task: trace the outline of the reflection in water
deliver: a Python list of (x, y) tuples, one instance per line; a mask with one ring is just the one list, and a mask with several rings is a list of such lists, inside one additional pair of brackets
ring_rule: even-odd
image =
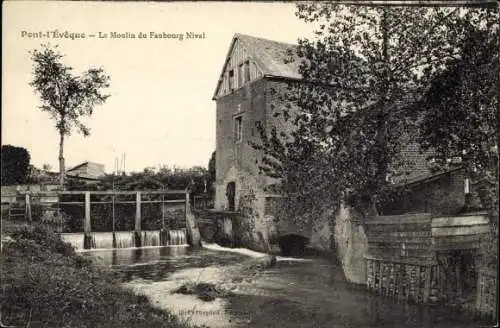
[(203, 249), (196, 250), (186, 247), (159, 247), (155, 248), (113, 250), (83, 253), (103, 265), (110, 266), (127, 288), (131, 288), (149, 297), (155, 306), (166, 309), (195, 324), (202, 324), (212, 327), (380, 327), (436, 327), (441, 328), (464, 327), (477, 327), (478, 323), (467, 319), (449, 308), (441, 307), (427, 307), (401, 303), (369, 293), (360, 288), (353, 287), (346, 282), (340, 267), (324, 259), (313, 258), (308, 261), (289, 261), (282, 259), (273, 267), (265, 269), (237, 284), (233, 290), (234, 295), (225, 299), (218, 298), (212, 302), (204, 302), (192, 295), (171, 294), (171, 291), (188, 281), (226, 283), (228, 269), (249, 258), (236, 253)]

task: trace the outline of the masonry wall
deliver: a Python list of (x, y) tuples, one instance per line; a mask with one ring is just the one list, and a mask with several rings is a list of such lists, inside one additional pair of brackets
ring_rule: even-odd
[(465, 202), (465, 194), (464, 190), (465, 178), (463, 171), (457, 170), (438, 177), (434, 179), (408, 186), (408, 192), (391, 203), (385, 206), (383, 213), (387, 215), (395, 215), (407, 213), (414, 213), (423, 212), (430, 213), (434, 215), (456, 215), (464, 208)]
[[(236, 187), (235, 204), (238, 209), (240, 195), (250, 192), (250, 189), (262, 188), (265, 180), (259, 176), (256, 161), (260, 154), (247, 143), (252, 140), (258, 140), (258, 133), (254, 123), (264, 120), (265, 114), (265, 91), (267, 80), (260, 79), (235, 90), (231, 93), (218, 99), (216, 103), (216, 180), (215, 184), (216, 190), (215, 209), (228, 209), (228, 204), (226, 194), (226, 187), (229, 182), (234, 181)], [(242, 140), (237, 141), (235, 137), (235, 117), (241, 117), (242, 123)]]

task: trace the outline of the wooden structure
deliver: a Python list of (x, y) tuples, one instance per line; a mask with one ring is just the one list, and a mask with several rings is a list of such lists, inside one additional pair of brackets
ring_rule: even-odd
[(472, 293), (477, 279), (475, 264), (476, 251), (481, 245), (488, 232), (488, 221), (486, 215), (468, 215), (453, 217), (439, 217), (433, 218), (430, 213), (420, 213), (391, 216), (377, 216), (365, 224), (368, 243), (368, 253), (366, 257), (367, 273), (366, 283), (368, 288), (380, 294), (419, 303), (425, 303), (443, 300), (452, 303), (458, 303)]
[[(119, 230), (115, 224), (124, 219), (114, 210), (117, 205), (135, 207), (131, 213), (133, 217), (133, 224), (127, 229), (134, 230), (136, 241), (136, 245), (140, 245), (141, 232), (148, 229), (144, 224), (144, 206), (150, 204), (156, 204), (160, 206), (162, 214), (155, 214), (155, 222), (159, 222), (155, 229), (164, 231), (167, 225), (166, 220), (167, 207), (184, 211), (185, 215), (182, 219), (182, 228), (177, 225), (172, 229), (181, 229), (186, 227), (187, 217), (190, 213), (189, 192), (185, 190), (168, 190), (158, 191), (57, 191), (20, 194), (19, 200), (14, 207), (9, 207), (9, 219), (15, 216), (23, 216), (27, 221), (31, 221), (32, 208), (36, 205), (38, 212), (33, 218), (39, 220), (44, 214), (60, 213), (71, 217), (78, 228), (75, 232), (83, 232), (85, 236), (84, 247), (89, 248), (92, 233), (96, 231), (94, 224), (101, 222), (93, 216), (98, 214), (94, 207), (104, 205), (113, 210), (103, 214), (110, 223), (107, 231)], [(75, 210), (71, 214), (65, 213), (65, 206), (72, 206)], [(194, 232), (196, 227), (191, 224), (189, 232)]]

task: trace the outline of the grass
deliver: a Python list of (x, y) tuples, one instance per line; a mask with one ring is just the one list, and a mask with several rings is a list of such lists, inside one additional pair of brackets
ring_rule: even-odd
[(27, 226), (11, 230), (12, 240), (4, 244), (1, 260), (1, 311), (3, 324), (19, 327), (136, 327), (161, 327), (182, 328), (189, 327), (186, 323), (180, 322), (174, 315), (153, 307), (145, 296), (136, 295), (131, 291), (122, 289), (108, 270), (93, 265), (91, 261), (76, 254), (70, 245), (62, 241), (58, 235), (40, 226)]

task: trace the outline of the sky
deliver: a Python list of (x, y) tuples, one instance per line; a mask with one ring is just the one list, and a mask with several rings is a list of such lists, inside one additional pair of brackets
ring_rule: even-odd
[[(65, 144), (65, 160), (68, 168), (87, 161), (104, 164), (107, 173), (114, 172), (116, 163), (127, 171), (141, 171), (146, 167), (165, 165), (171, 167), (207, 166), (211, 154), (215, 149), (215, 102), (211, 99), (233, 36), (240, 33), (296, 44), (298, 37), (312, 37), (313, 27), (295, 17), (295, 7), (292, 3), (232, 2), (172, 2), (168, 3), (148, 2), (113, 2), (7, 1), (3, 3), (2, 32), (2, 144), (24, 147), (30, 152), (32, 164), (40, 168), (45, 164), (51, 165), (53, 171), (58, 171), (58, 134), (50, 115), (39, 110), (40, 100), (29, 84), (32, 78), (32, 62), (28, 52), (45, 44), (58, 45), (65, 62), (78, 74), (92, 67), (102, 67), (111, 78), (111, 86), (105, 91), (111, 95), (104, 105), (97, 106), (91, 118), (84, 120), (92, 132), (88, 138), (74, 131)], [(182, 34), (184, 38), (151, 38), (151, 31), (160, 34)], [(186, 32), (204, 33), (204, 39), (186, 39)], [(85, 34), (86, 38), (55, 37), (66, 33)], [(111, 32), (133, 35), (137, 38), (111, 38)], [(138, 38), (139, 31), (146, 34), (147, 38)], [(125, 153), (125, 166), (121, 160)]]

